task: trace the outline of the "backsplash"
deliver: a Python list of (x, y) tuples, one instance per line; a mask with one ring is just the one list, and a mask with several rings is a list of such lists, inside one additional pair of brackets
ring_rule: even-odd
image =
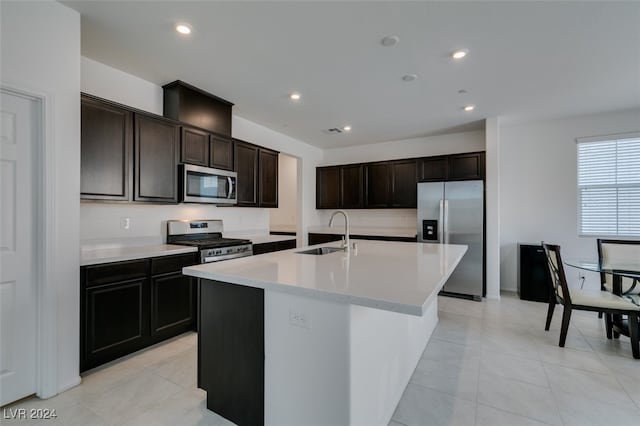
[[(223, 219), (225, 232), (243, 231), (255, 233), (268, 233), (269, 225), (269, 209), (256, 208), (218, 207), (209, 205), (189, 204), (166, 205), (93, 203), (81, 203), (80, 212), (80, 236), (81, 244), (95, 243), (97, 239), (102, 243), (109, 240), (153, 241), (158, 243), (166, 241), (166, 221), (177, 219)], [(121, 224), (126, 218), (130, 218), (130, 229), (123, 229)]]
[[(352, 210), (346, 210), (349, 216), (351, 227), (370, 227), (405, 228), (416, 228), (417, 218), (417, 209), (376, 209), (358, 210), (354, 209)], [(320, 226), (326, 226), (330, 220), (331, 214), (336, 210), (318, 210), (318, 215), (321, 221)], [(336, 223), (343, 223), (341, 219)]]

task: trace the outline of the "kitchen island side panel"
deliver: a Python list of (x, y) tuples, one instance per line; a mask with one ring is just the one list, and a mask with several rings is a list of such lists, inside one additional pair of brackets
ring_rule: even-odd
[(235, 423), (240, 426), (264, 425), (264, 290), (255, 288), (202, 279), (199, 284), (200, 299), (199, 307), (198, 370), (198, 385), (207, 392), (207, 408)]

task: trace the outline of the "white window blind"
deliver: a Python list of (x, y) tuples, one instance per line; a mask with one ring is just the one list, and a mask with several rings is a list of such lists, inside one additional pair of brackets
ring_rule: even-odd
[(617, 138), (608, 138), (604, 140), (578, 140), (578, 161), (579, 231), (581, 235), (635, 237), (640, 236), (640, 136), (635, 137)]

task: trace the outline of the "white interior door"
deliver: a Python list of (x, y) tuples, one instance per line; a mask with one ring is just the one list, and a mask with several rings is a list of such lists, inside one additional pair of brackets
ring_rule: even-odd
[(35, 393), (36, 389), (36, 271), (34, 209), (35, 192), (34, 187), (36, 170), (33, 157), (39, 132), (40, 121), (37, 101), (2, 89), (0, 115), (0, 245), (0, 406)]

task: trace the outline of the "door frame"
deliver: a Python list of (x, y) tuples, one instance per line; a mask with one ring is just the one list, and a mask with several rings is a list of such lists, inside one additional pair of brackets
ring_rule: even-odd
[(57, 297), (55, 289), (55, 250), (57, 239), (55, 231), (55, 143), (53, 121), (53, 95), (16, 87), (0, 81), (0, 90), (5, 94), (20, 97), (37, 103), (35, 134), (32, 159), (32, 173), (34, 174), (33, 199), (35, 229), (34, 250), (34, 269), (36, 301), (36, 355), (35, 359), (36, 377), (36, 395), (41, 398), (50, 398), (58, 393), (57, 365), (58, 361), (57, 314)]

